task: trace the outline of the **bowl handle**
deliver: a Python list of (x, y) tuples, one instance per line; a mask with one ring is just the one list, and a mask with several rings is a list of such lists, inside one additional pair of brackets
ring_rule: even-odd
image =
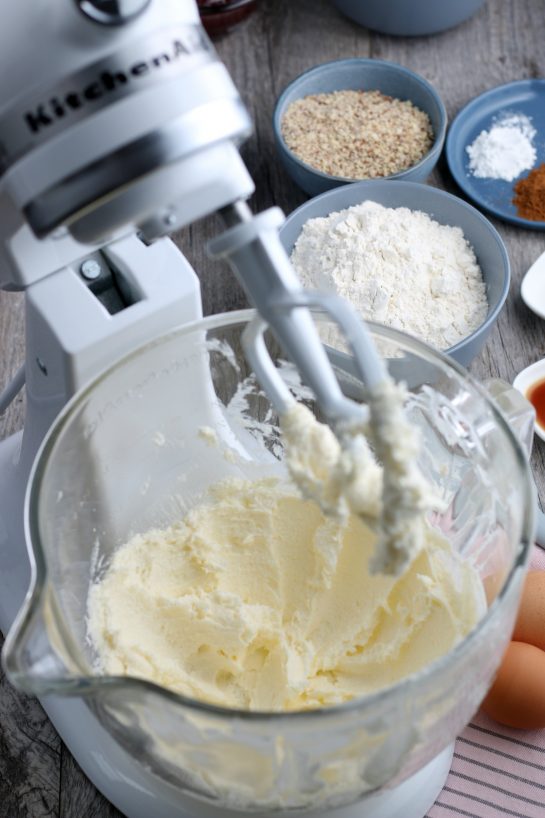
[[(513, 431), (521, 443), (526, 455), (529, 461), (531, 455), (534, 435), (535, 410), (531, 403), (517, 390), (509, 384), (499, 379), (491, 379), (484, 382), (484, 386), (495, 401), (508, 421)], [(535, 543), (545, 550), (545, 515), (536, 503), (535, 515), (536, 523)]]
[(508, 421), (514, 433), (524, 449), (527, 459), (531, 456), (534, 434), (535, 410), (531, 403), (517, 390), (506, 382), (500, 379), (490, 379), (483, 382), (484, 386), (492, 398), (496, 403)]

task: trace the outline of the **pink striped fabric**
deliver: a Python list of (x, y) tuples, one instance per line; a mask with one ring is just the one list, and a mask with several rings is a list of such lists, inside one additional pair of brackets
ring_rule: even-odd
[[(446, 785), (426, 818), (501, 818), (506, 815), (518, 818), (545, 818), (545, 730), (529, 731), (516, 730), (504, 727), (486, 717), (483, 713), (478, 713), (456, 741), (453, 764)], [(531, 567), (535, 569), (545, 569), (545, 552), (535, 547)]]

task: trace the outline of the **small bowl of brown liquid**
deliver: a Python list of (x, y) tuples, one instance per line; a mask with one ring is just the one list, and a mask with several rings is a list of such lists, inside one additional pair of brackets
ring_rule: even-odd
[(516, 377), (513, 383), (514, 388), (521, 392), (526, 399), (532, 404), (536, 412), (535, 427), (535, 432), (541, 439), (545, 441), (545, 359), (541, 359), (522, 370)]

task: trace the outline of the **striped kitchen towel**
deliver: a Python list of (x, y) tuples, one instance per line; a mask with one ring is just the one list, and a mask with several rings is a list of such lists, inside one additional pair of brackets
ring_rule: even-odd
[[(502, 818), (509, 815), (518, 818), (545, 818), (545, 730), (525, 731), (511, 729), (498, 724), (479, 712), (456, 741), (453, 763), (446, 785), (428, 814), (428, 818)], [(535, 569), (545, 569), (545, 552), (535, 547), (530, 566)]]

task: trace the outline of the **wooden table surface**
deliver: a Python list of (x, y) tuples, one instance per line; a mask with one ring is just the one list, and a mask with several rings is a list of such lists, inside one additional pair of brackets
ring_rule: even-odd
[[(340, 16), (328, 0), (259, 0), (257, 14), (215, 44), (253, 117), (257, 131), (242, 151), (257, 188), (253, 203), (256, 211), (277, 203), (288, 213), (305, 200), (305, 195), (293, 185), (277, 161), (271, 130), (271, 117), (275, 100), (290, 79), (317, 63), (345, 57), (372, 57), (395, 61), (425, 76), (436, 88), (446, 104), (450, 120), (465, 103), (488, 88), (517, 79), (545, 76), (545, 3), (541, 0), (489, 0), (474, 18), (453, 30), (430, 38), (392, 38), (370, 33)], [(2, 676), (0, 680), (0, 818), (113, 818), (121, 815), (88, 782), (35, 700), (17, 693)], [(519, 297), (519, 281), (530, 264), (545, 248), (545, 233), (522, 230), (493, 220), (507, 245), (512, 265), (513, 277), (509, 299), (485, 348), (470, 369), (477, 378), (496, 376), (511, 381), (517, 371), (545, 354), (545, 325), (527, 310)], [(226, 268), (207, 260), (203, 245), (220, 228), (216, 218), (210, 218), (174, 237), (201, 276), (205, 314), (245, 307), (245, 299)], [(0, 385), (4, 384), (23, 360), (23, 308), (21, 295), (0, 292)], [(22, 426), (24, 400), (21, 395), (0, 420), (0, 439)], [(540, 492), (545, 496), (545, 446), (537, 440), (532, 461)], [(457, 192), (443, 160), (430, 183)]]

